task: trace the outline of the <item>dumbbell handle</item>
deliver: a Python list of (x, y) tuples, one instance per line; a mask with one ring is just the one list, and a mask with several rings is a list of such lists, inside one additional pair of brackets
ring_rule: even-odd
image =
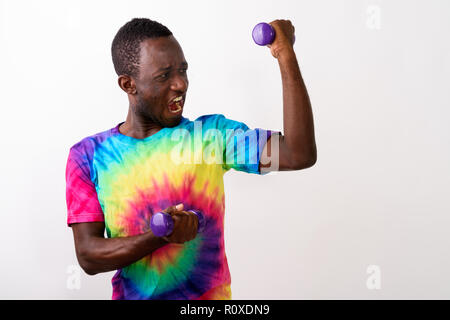
[[(274, 41), (275, 37), (275, 31), (273, 27), (270, 24), (262, 22), (262, 23), (257, 24), (254, 28), (252, 32), (252, 36), (255, 43), (261, 46), (265, 46), (270, 44)], [(293, 42), (295, 42), (295, 34), (294, 37)]]
[[(166, 236), (170, 235), (173, 231), (174, 223), (173, 219), (170, 214), (162, 212), (158, 212), (152, 216), (150, 226), (153, 233), (154, 234), (159, 237)], [(198, 232), (202, 232), (205, 226), (205, 220), (203, 214), (198, 210), (189, 210), (187, 211), (195, 213), (198, 219)]]

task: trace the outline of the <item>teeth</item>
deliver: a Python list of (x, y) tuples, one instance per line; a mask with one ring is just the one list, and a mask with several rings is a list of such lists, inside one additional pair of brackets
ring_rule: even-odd
[(172, 100), (172, 103), (171, 101), (170, 105), (174, 105), (178, 108), (176, 110), (172, 110), (170, 106), (169, 108), (169, 111), (173, 113), (178, 113), (182, 108), (182, 102), (183, 98), (184, 97), (180, 96)]
[(170, 112), (175, 113), (179, 112), (182, 108), (178, 102), (175, 103), (178, 108), (175, 110), (171, 110), (170, 108)]

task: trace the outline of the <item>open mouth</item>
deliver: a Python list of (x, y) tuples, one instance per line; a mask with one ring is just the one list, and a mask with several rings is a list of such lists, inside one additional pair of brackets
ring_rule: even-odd
[(184, 103), (184, 100), (182, 96), (179, 96), (174, 99), (169, 103), (168, 108), (171, 113), (176, 114), (180, 113), (182, 111)]

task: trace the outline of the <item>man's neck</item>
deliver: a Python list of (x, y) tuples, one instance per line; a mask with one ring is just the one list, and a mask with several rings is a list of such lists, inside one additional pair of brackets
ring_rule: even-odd
[(158, 132), (162, 127), (154, 122), (149, 120), (140, 118), (133, 114), (129, 108), (129, 110), (126, 121), (121, 125), (119, 127), (119, 132), (124, 135), (132, 137), (138, 139), (143, 139), (152, 135)]

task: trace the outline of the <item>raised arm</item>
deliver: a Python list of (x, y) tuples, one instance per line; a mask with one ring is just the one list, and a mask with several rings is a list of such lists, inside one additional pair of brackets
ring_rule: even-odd
[[(273, 136), (269, 139), (264, 148), (260, 163), (260, 168), (269, 168), (269, 170), (277, 170), (268, 162), (273, 161), (273, 157), (278, 157), (279, 171), (292, 170), (298, 170), (310, 167), (314, 165), (317, 159), (317, 154), (314, 131), (313, 116), (309, 96), (301, 74), (295, 53), (293, 49), (293, 36), (295, 29), (289, 20), (276, 20), (270, 23), (275, 30), (276, 34), (274, 42), (268, 46), (271, 50), (272, 55), (278, 60), (281, 74), (283, 95), (283, 119), (284, 135), (279, 135), (279, 144), (277, 148), (272, 148), (272, 142)], [(270, 157), (267, 156), (267, 150), (271, 151)]]

